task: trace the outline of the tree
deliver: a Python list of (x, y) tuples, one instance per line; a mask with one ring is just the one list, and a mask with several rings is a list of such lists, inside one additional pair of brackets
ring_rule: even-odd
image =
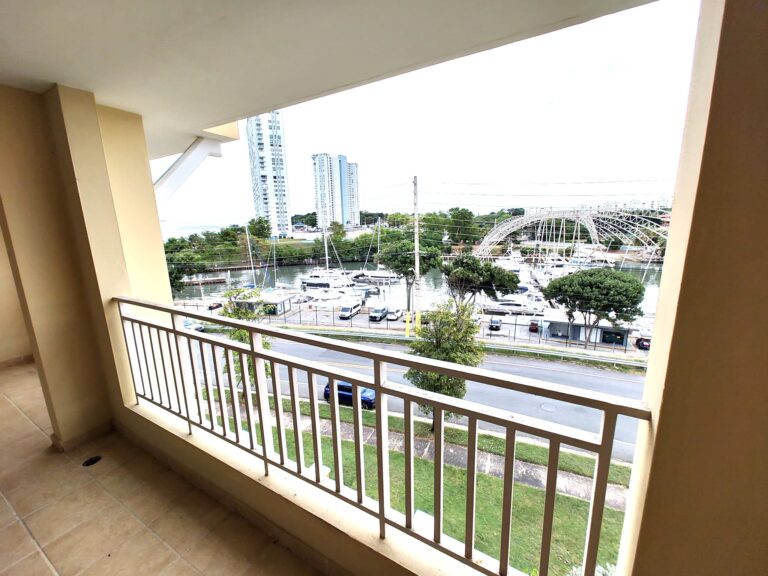
[(336, 221), (332, 221), (328, 228), (330, 236), (333, 241), (337, 241), (342, 239), (346, 237), (346, 232), (343, 225)]
[(291, 221), (292, 225), (295, 225), (301, 223), (310, 228), (314, 228), (317, 227), (317, 213), (315, 212), (304, 214), (296, 214), (291, 217)]
[[(389, 243), (377, 254), (377, 262), (389, 268), (393, 271), (403, 276), (406, 283), (407, 309), (410, 313), (411, 305), (411, 292), (415, 277), (415, 257), (414, 242), (407, 240), (402, 240), (397, 242)], [(420, 268), (422, 272), (438, 266), (441, 260), (441, 254), (439, 250), (430, 247), (426, 248), (422, 247), (420, 253)]]
[[(258, 298), (260, 291), (257, 289), (251, 289), (237, 288), (224, 293), (224, 296), (227, 300), (221, 311), (221, 315), (230, 318), (253, 322), (257, 320), (262, 308), (260, 304), (254, 307), (246, 306), (241, 303), (245, 301), (252, 301)], [(244, 329), (235, 329), (230, 333), (229, 337), (233, 340), (250, 346), (250, 334), (248, 330)], [(240, 355), (234, 354), (234, 372), (239, 380), (242, 373), (240, 365)], [(253, 362), (248, 362), (248, 364), (251, 382), (256, 383), (256, 378)], [(263, 348), (270, 349), (270, 342), (267, 338), (263, 337)], [(266, 368), (268, 375), (270, 368), (269, 363), (266, 363)]]
[(269, 219), (265, 217), (259, 217), (249, 221), (248, 228), (249, 233), (256, 238), (270, 238), (272, 235), (272, 228)]
[(607, 268), (598, 268), (579, 271), (551, 281), (543, 292), (547, 299), (552, 299), (566, 308), (569, 321), (573, 321), (575, 312), (583, 315), (586, 329), (585, 349), (588, 345), (593, 331), (601, 320), (608, 320), (614, 325), (621, 322), (630, 322), (643, 313), (639, 306), (644, 297), (644, 287), (638, 279), (627, 273)]
[(441, 265), (441, 271), (445, 276), (449, 291), (456, 304), (473, 303), (478, 293), (483, 292), (487, 295), (495, 298), (498, 292), (504, 295), (516, 292), (519, 282), (519, 278), (515, 273), (504, 269), (490, 262), (481, 260), (470, 254), (461, 254), (451, 261)]
[[(484, 358), (484, 348), (476, 337), (477, 326), (473, 320), (471, 306), (464, 304), (458, 304), (449, 301), (426, 314), (428, 321), (419, 331), (419, 338), (409, 344), (412, 354), (422, 357), (451, 362), (468, 366), (478, 366)], [(421, 389), (462, 399), (466, 392), (466, 384), (464, 379), (431, 372), (409, 369), (404, 376), (414, 385)], [(428, 413), (433, 413), (433, 408), (423, 405), (421, 409)], [(434, 433), (435, 422), (433, 417), (432, 429)]]
[(166, 248), (166, 255), (167, 269), (172, 290), (177, 291), (183, 287), (183, 277), (195, 274), (204, 271), (206, 267), (197, 254), (190, 249), (181, 249), (173, 251)]
[(470, 209), (453, 207), (448, 212), (450, 222), (449, 227), (449, 235), (452, 241), (456, 244), (473, 244), (482, 237), (479, 228), (476, 224), (474, 219), (474, 215)]
[(396, 228), (409, 224), (413, 221), (413, 217), (409, 214), (399, 213), (392, 213), (387, 216), (387, 222), (388, 226)]

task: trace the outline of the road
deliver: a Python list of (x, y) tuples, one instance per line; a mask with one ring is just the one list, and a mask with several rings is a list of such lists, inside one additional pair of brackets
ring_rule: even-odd
[[(644, 376), (625, 374), (613, 371), (558, 362), (520, 358), (488, 354), (481, 367), (517, 376), (539, 379), (587, 390), (611, 394), (631, 399), (641, 399), (643, 390)], [(479, 403), (504, 409), (528, 416), (597, 433), (600, 426), (600, 411), (514, 391), (506, 390), (474, 382), (467, 382), (466, 399)], [(372, 362), (350, 355), (296, 343), (274, 340), (272, 344), (272, 350), (283, 353), (372, 376)], [(638, 422), (632, 418), (620, 417), (617, 423), (616, 436), (613, 453), (614, 457), (626, 461), (632, 461)], [(387, 375), (391, 381), (409, 385), (404, 376), (405, 369), (390, 364)], [(388, 408), (394, 412), (402, 412), (403, 408), (401, 399), (389, 397)], [(299, 372), (300, 394), (305, 398), (308, 394), (306, 373)], [(368, 346), (391, 350), (406, 350), (402, 345), (376, 343)], [(318, 397), (322, 398), (323, 389), (326, 383), (325, 378), (317, 378)], [(492, 424), (481, 423), (482, 428), (499, 429)], [(280, 372), (281, 378), (287, 379), (287, 371), (283, 367)]]

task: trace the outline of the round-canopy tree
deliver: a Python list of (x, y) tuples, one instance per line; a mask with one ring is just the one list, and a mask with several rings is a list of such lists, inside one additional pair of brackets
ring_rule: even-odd
[(445, 277), (451, 295), (457, 305), (465, 303), (473, 303), (478, 293), (483, 292), (492, 297), (496, 297), (497, 293), (504, 295), (512, 293), (517, 289), (519, 282), (518, 276), (513, 272), (506, 270), (487, 261), (483, 261), (470, 254), (460, 254), (451, 261), (443, 264), (441, 270)]
[(607, 320), (614, 324), (632, 321), (643, 312), (639, 307), (644, 295), (644, 287), (638, 279), (627, 273), (607, 268), (598, 268), (579, 271), (551, 281), (543, 291), (546, 298), (553, 300), (567, 309), (569, 320), (573, 320), (575, 312), (582, 314), (586, 326), (585, 349), (588, 345), (593, 331), (601, 320)]

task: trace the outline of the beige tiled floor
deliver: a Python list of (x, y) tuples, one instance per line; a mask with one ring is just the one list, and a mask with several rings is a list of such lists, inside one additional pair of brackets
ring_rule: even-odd
[[(140, 574), (170, 576), (195, 574), (214, 575), (313, 575), (317, 573), (248, 522), (222, 506), (115, 433), (63, 455), (50, 449), (50, 423), (33, 364), (0, 369), (0, 575), (133, 575)], [(99, 454), (103, 460), (89, 468), (80, 465), (88, 456)]]

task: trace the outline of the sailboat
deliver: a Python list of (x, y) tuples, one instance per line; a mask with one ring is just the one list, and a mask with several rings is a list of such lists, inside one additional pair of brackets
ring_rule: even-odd
[[(402, 280), (402, 276), (379, 264), (374, 270), (363, 270), (354, 276), (355, 280), (359, 282), (386, 285), (398, 283)], [(381, 219), (379, 218), (377, 223), (378, 239), (378, 254), (381, 250)], [(367, 265), (367, 258), (364, 267)]]
[(327, 230), (323, 229), (323, 235), (325, 258), (325, 267), (318, 266), (313, 268), (308, 275), (300, 278), (301, 283), (303, 288), (329, 288), (334, 289), (349, 288), (355, 286), (355, 283), (348, 273), (342, 268), (330, 268), (329, 263)]

